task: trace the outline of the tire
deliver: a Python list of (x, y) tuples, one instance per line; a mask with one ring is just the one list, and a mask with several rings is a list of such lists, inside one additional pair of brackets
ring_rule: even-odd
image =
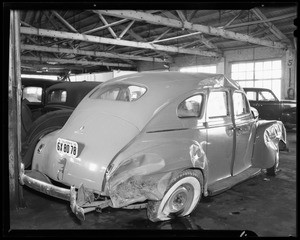
[(181, 217), (189, 215), (196, 207), (201, 198), (202, 193), (203, 177), (199, 170), (191, 170), (189, 169), (182, 172), (170, 182), (169, 186), (165, 193), (163, 198), (159, 201), (149, 201), (147, 207), (147, 213), (148, 219), (153, 222), (162, 221), (168, 220), (177, 217)]
[(22, 146), (22, 150), (21, 154), (22, 158), (22, 161), (25, 166), (25, 169), (28, 169), (31, 165), (34, 150), (37, 144), (41, 138), (47, 134), (56, 130), (61, 129), (68, 119), (73, 111), (74, 110), (57, 110), (59, 111), (55, 111), (47, 113), (42, 116), (35, 121), (33, 123), (28, 132), (26, 136), (25, 142)]
[(269, 176), (276, 176), (277, 172), (278, 172), (279, 160), (279, 150), (277, 150), (276, 153), (275, 158), (275, 162), (273, 166), (271, 168), (267, 168), (266, 170), (266, 174)]

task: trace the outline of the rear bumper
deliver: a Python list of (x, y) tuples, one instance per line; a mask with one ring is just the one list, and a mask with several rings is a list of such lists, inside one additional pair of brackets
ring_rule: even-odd
[(75, 186), (72, 186), (68, 189), (63, 188), (53, 185), (47, 177), (41, 173), (37, 171), (28, 171), (28, 174), (26, 174), (24, 168), (24, 164), (21, 163), (19, 178), (21, 185), (25, 185), (35, 190), (54, 197), (65, 200), (70, 202), (70, 206), (73, 213), (81, 220), (85, 220), (85, 213), (89, 212), (96, 209), (97, 204), (93, 204), (93, 208), (90, 207), (91, 204), (86, 205), (85, 209), (77, 204), (78, 195), (76, 191)]

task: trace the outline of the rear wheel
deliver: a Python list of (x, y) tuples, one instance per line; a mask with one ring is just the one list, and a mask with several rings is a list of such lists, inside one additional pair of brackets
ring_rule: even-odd
[(169, 187), (161, 201), (149, 201), (147, 208), (147, 214), (149, 219), (154, 222), (168, 220), (175, 217), (182, 217), (190, 214), (194, 210), (198, 203), (201, 197), (202, 193), (202, 186), (203, 178), (201, 172), (196, 170), (186, 170), (181, 173), (175, 178), (171, 180)]
[(22, 161), (25, 166), (25, 169), (28, 169), (31, 165), (34, 150), (37, 144), (41, 138), (47, 134), (56, 130), (61, 129), (68, 119), (73, 111), (74, 110), (57, 110), (59, 111), (55, 111), (47, 113), (42, 116), (35, 121), (33, 123), (26, 136), (25, 143), (22, 144)]

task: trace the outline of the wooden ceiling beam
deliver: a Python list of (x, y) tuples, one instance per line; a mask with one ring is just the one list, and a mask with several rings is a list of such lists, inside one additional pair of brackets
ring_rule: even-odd
[(287, 49), (287, 45), (283, 43), (266, 40), (252, 37), (247, 35), (234, 32), (214, 27), (207, 26), (199, 24), (193, 24), (189, 22), (182, 22), (178, 20), (163, 17), (143, 12), (136, 11), (130, 10), (94, 10), (94, 12), (98, 12), (100, 14), (108, 15), (123, 18), (140, 21), (145, 21), (148, 23), (158, 25), (162, 25), (177, 28), (182, 28), (204, 33), (206, 34), (213, 35), (221, 37), (228, 39), (232, 39), (238, 41), (246, 42), (259, 45), (275, 48)]
[(20, 30), (22, 34), (42, 36), (53, 37), (75, 40), (90, 42), (114, 45), (125, 46), (137, 48), (151, 49), (154, 50), (170, 52), (189, 54), (194, 55), (198, 55), (212, 57), (219, 57), (221, 54), (211, 51), (206, 51), (190, 49), (185, 49), (171, 46), (167, 46), (148, 43), (131, 41), (106, 38), (96, 36), (86, 35), (75, 33), (66, 32), (42, 29), (23, 27), (22, 26)]
[(227, 26), (221, 27), (219, 28), (227, 28), (225, 29), (232, 28), (241, 27), (245, 26), (254, 25), (262, 23), (265, 23), (273, 21), (280, 20), (288, 18), (296, 17), (297, 15), (294, 13), (290, 13), (292, 14), (288, 14), (275, 17), (262, 20), (260, 20), (248, 22), (239, 23)]
[[(278, 39), (283, 40), (288, 38), (276, 27), (276, 26), (269, 22), (263, 22), (263, 23)], [(267, 17), (259, 10), (261, 9), (255, 8), (250, 10), (261, 20), (267, 20)]]
[(84, 32), (81, 33), (84, 34), (88, 34), (98, 31), (105, 29), (112, 26), (118, 25), (122, 23), (130, 21), (131, 20), (125, 19), (121, 19), (123, 20), (118, 21), (102, 26), (92, 29), (88, 30)]
[(74, 32), (78, 33), (78, 31), (70, 24), (55, 11), (53, 9), (51, 12), (65, 25), (68, 29)]
[(115, 58), (125, 60), (145, 61), (156, 62), (164, 62), (162, 59), (158, 58), (154, 58), (138, 56), (135, 56), (127, 54), (118, 54), (103, 52), (90, 51), (84, 50), (72, 49), (56, 47), (51, 47), (39, 46), (35, 45), (21, 44), (21, 49), (23, 50), (36, 51), (46, 52), (59, 53), (73, 54), (80, 55), (92, 56), (96, 57)]
[(21, 60), (24, 61), (28, 61), (47, 62), (56, 62), (62, 64), (67, 64), (84, 65), (103, 66), (109, 66), (122, 67), (126, 67), (130, 68), (133, 67), (133, 66), (129, 64), (119, 63), (114, 63), (106, 62), (100, 61), (102, 62), (90, 61), (83, 61), (72, 59), (61, 59), (45, 57), (37, 57), (21, 56)]
[[(110, 26), (107, 27), (109, 31), (113, 37), (113, 38), (117, 39), (118, 38), (116, 34)], [(98, 14), (98, 15), (105, 26), (109, 25), (108, 24), (108, 23), (105, 18), (104, 18), (102, 14)]]

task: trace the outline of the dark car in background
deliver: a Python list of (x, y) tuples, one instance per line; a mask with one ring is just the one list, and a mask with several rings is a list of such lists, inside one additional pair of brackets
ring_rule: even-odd
[[(80, 82), (57, 82), (57, 84), (51, 86), (45, 90), (44, 97), (44, 103), (42, 107), (40, 116), (35, 120), (27, 121), (26, 131), (22, 131), (22, 161), (25, 165), (25, 169), (29, 167), (31, 163), (31, 159), (36, 143), (46, 134), (57, 129), (60, 129), (66, 122), (75, 108), (85, 96), (88, 93), (102, 82), (94, 82), (82, 81)], [(22, 112), (22, 119), (28, 119), (33, 117), (28, 116), (28, 111), (26, 112)]]
[(45, 101), (46, 89), (49, 87), (58, 83), (60, 83), (60, 81), (46, 79), (24, 78), (21, 79), (22, 87), (22, 102), (26, 101), (26, 104), (31, 112), (33, 119), (37, 119), (41, 114), (41, 110), (43, 109), (45, 105)]
[(47, 79), (27, 78), (22, 78), (21, 81), (22, 86), (21, 109), (21, 134), (22, 142), (24, 142), (28, 131), (34, 121), (42, 115), (44, 114), (43, 110), (45, 105), (46, 93), (46, 89), (51, 86), (59, 83), (59, 81)]
[(273, 92), (272, 90), (264, 88), (243, 88), (246, 93), (251, 106), (257, 109), (259, 113), (259, 117), (262, 119), (269, 120), (274, 119), (281, 120), (284, 124), (287, 129), (291, 129), (296, 127), (296, 100), (279, 100)]
[(46, 112), (57, 110), (62, 110), (67, 109), (74, 110), (75, 108), (87, 93), (91, 91), (94, 87), (98, 86), (102, 82), (81, 81), (83, 82), (63, 82), (56, 85), (50, 87), (46, 90), (46, 94), (45, 105), (44, 107)]

